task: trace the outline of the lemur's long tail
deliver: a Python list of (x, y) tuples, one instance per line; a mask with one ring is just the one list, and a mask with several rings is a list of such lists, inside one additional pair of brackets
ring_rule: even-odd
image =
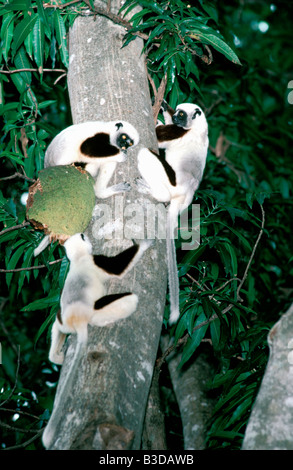
[(169, 323), (171, 324), (175, 323), (178, 319), (180, 315), (179, 302), (179, 282), (177, 268), (177, 262), (175, 244), (174, 236), (174, 232), (177, 227), (178, 223), (178, 211), (176, 206), (172, 204), (171, 200), (167, 216), (167, 238), (166, 242), (167, 246), (168, 277), (169, 286), (170, 306), (170, 312)]

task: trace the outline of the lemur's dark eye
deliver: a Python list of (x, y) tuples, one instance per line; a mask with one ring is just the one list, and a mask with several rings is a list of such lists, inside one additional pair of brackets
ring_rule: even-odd
[(127, 139), (127, 135), (126, 134), (122, 134), (121, 137), (124, 141), (125, 140)]
[(180, 117), (183, 117), (184, 115), (183, 111), (180, 111), (179, 114)]

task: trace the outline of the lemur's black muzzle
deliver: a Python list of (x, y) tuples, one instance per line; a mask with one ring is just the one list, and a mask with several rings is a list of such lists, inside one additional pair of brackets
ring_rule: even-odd
[(133, 146), (134, 142), (127, 134), (122, 134), (118, 137), (117, 141), (117, 145), (123, 150), (127, 150), (129, 147)]

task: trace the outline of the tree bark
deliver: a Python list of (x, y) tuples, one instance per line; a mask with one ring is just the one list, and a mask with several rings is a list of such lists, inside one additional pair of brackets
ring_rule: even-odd
[(268, 342), (270, 350), (270, 355), (266, 370), (247, 426), (242, 447), (243, 450), (293, 450), (293, 335), (293, 304), (289, 309), (274, 326), (271, 330), (268, 336)]
[(157, 368), (155, 368), (149, 394), (146, 411), (143, 433), (142, 438), (142, 450), (166, 450), (167, 448), (166, 436), (165, 427), (165, 419), (164, 415), (162, 411), (161, 403), (160, 384), (159, 378), (160, 372)]
[[(139, 307), (132, 316), (113, 325), (103, 328), (89, 327), (89, 337), (87, 354), (74, 380), (74, 387), (71, 391), (70, 403), (64, 403), (64, 418), (56, 434), (56, 439), (51, 449), (140, 449), (141, 439), (147, 401), (160, 337), (166, 290), (166, 277), (165, 240), (155, 240), (154, 244), (144, 255), (137, 266), (122, 281), (109, 283), (108, 293), (133, 291), (139, 296)], [(146, 238), (146, 210), (151, 201), (137, 192), (134, 181), (137, 175), (136, 155), (141, 145), (156, 148), (156, 139), (144, 59), (141, 53), (143, 45), (141, 39), (135, 39), (126, 48), (121, 49), (125, 29), (102, 16), (92, 17), (77, 17), (69, 34), (69, 48), (70, 62), (68, 74), (68, 83), (73, 122), (78, 123), (91, 120), (126, 120), (135, 126), (140, 135), (140, 145), (129, 151), (127, 161), (118, 165), (111, 184), (128, 181), (133, 189), (125, 194), (98, 201), (88, 231), (95, 253), (114, 255), (133, 243), (126, 234), (136, 229), (138, 243), (140, 238)], [(64, 364), (62, 368), (56, 396), (65, 377), (74, 353), (75, 337), (70, 337)], [(100, 214), (107, 204), (114, 219), (107, 224), (109, 231), (104, 226), (104, 236), (109, 239), (101, 238)], [(120, 2), (116, 0), (111, 2), (111, 11), (117, 13)], [(138, 219), (132, 216), (139, 213), (139, 223), (135, 224)], [(96, 4), (106, 8), (104, 1)]]
[[(169, 372), (177, 402), (179, 407), (182, 424), (184, 445), (184, 450), (204, 450), (206, 447), (206, 440), (209, 421), (212, 415), (215, 400), (208, 395), (208, 382), (213, 378), (215, 371), (213, 361), (205, 349), (206, 348), (202, 348), (190, 364), (178, 368), (181, 361), (182, 353), (176, 350), (167, 357), (167, 361)], [(161, 345), (164, 350), (167, 349), (169, 340), (167, 336), (161, 337)]]

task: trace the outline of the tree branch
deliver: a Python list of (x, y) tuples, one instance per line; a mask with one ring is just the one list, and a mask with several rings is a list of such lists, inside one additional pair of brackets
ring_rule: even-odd
[(244, 273), (242, 280), (239, 285), (237, 291), (237, 298), (239, 298), (239, 294), (242, 287), (246, 279), (252, 262), (255, 255), (256, 250), (264, 231), (265, 217), (265, 213), (262, 205), (260, 204), (262, 215), (261, 229), (258, 236), (254, 246), (249, 260)]
[(26, 221), (25, 221), (20, 224), (16, 225), (12, 227), (10, 227), (1, 231), (0, 234), (0, 236), (6, 233), (17, 229), (22, 228), (26, 226), (30, 225), (30, 223)]
[(50, 265), (53, 265), (61, 262), (63, 258), (61, 258), (47, 263), (46, 265), (42, 265), (34, 266), (23, 268), (18, 268), (6, 270), (7, 269), (0, 269), (0, 273), (7, 273), (25, 271), (39, 269), (47, 268), (49, 264)]
[[(23, 429), (9, 425), (1, 421), (0, 422), (0, 427), (8, 429), (12, 431), (23, 433), (34, 433), (40, 431), (37, 429)], [(14, 413), (18, 412), (14, 410)]]
[(26, 180), (27, 181), (34, 183), (36, 180), (32, 178), (30, 178), (25, 175), (18, 172), (17, 172), (12, 175), (6, 177), (0, 178), (0, 182), (10, 180), (16, 178), (21, 178)]
[(44, 419), (39, 417), (41, 416), (37, 416), (33, 414), (26, 412), (25, 412), (21, 410), (17, 410), (8, 408), (5, 408), (1, 407), (1, 411), (5, 412), (14, 413), (12, 414), (16, 413), (23, 416), (29, 417), (36, 420), (41, 420)]
[(14, 446), (12, 446), (1, 450), (14, 450), (23, 448), (27, 446), (40, 437), (43, 432), (44, 428), (42, 428), (30, 439), (21, 444)]
[[(113, 22), (122, 26), (129, 32), (133, 27), (131, 23), (117, 15), (109, 11), (109, 2), (106, 10), (100, 7), (95, 6), (94, 10), (88, 0), (73, 0), (63, 4), (55, 4), (53, 5), (46, 3), (43, 4), (44, 8), (55, 8), (62, 9), (72, 5), (78, 3), (84, 2), (88, 6), (95, 16), (98, 15), (104, 16), (113, 21)], [(135, 32), (134, 34), (146, 40), (148, 39), (148, 35), (140, 32)]]
[(148, 73), (148, 78), (152, 86), (154, 93), (155, 100), (153, 105), (153, 109), (154, 121), (156, 125), (158, 115), (164, 98), (167, 80), (167, 74), (165, 74), (159, 86), (158, 90), (157, 91), (153, 81), (149, 74)]
[[(37, 68), (22, 68), (22, 69), (4, 70), (0, 70), (0, 73), (4, 74), (8, 74), (8, 75), (16, 73), (25, 72), (39, 72), (41, 71)], [(42, 69), (42, 72), (54, 72), (58, 73), (58, 72), (62, 73), (66, 73), (68, 72), (64, 69)]]

